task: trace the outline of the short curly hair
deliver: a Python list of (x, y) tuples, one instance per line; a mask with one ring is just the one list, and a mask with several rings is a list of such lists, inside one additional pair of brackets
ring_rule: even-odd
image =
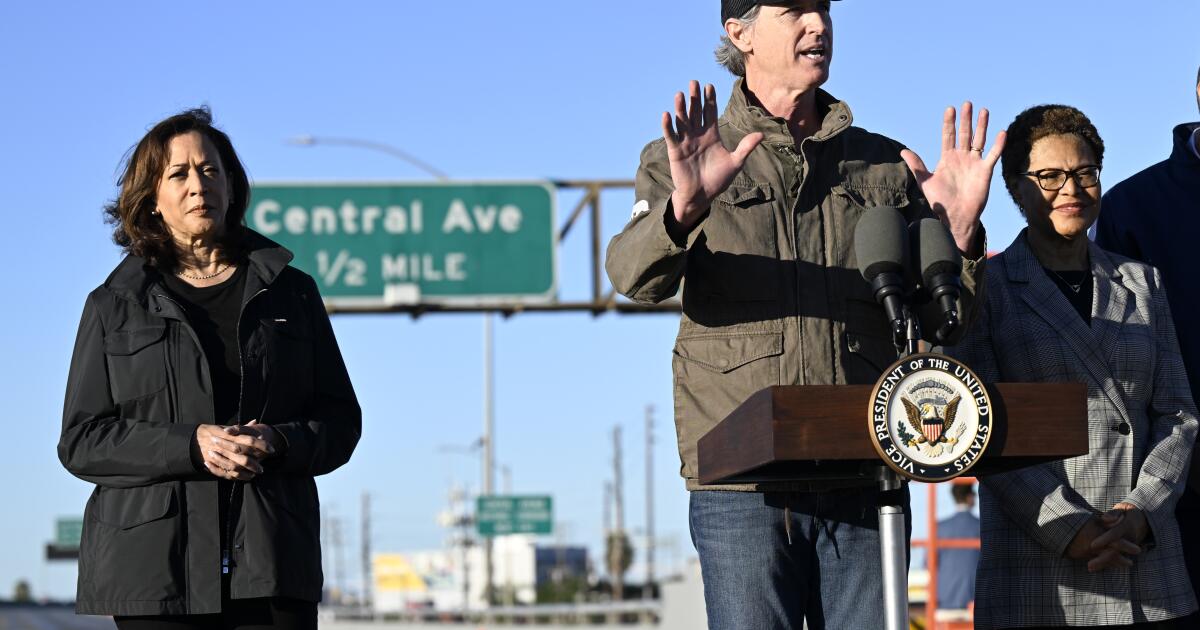
[(154, 125), (127, 155), (119, 182), (121, 189), (117, 198), (104, 207), (106, 222), (113, 226), (113, 240), (126, 253), (143, 258), (153, 266), (171, 271), (178, 265), (174, 242), (165, 223), (151, 214), (155, 208), (157, 190), (169, 159), (169, 143), (175, 136), (194, 131), (206, 137), (217, 150), (223, 167), (231, 182), (230, 203), (225, 219), (225, 229), (221, 240), (226, 258), (236, 258), (244, 235), (244, 216), (250, 197), (249, 178), (228, 136), (213, 125), (211, 112), (206, 106), (183, 111)]
[(1010, 194), (1016, 202), (1016, 185), (1022, 173), (1028, 171), (1031, 151), (1036, 141), (1046, 137), (1058, 135), (1077, 135), (1092, 149), (1098, 167), (1103, 165), (1104, 144), (1095, 126), (1083, 112), (1071, 106), (1058, 104), (1047, 104), (1031, 107), (1021, 112), (1008, 127), (1006, 140), (1002, 155), (1002, 175)]

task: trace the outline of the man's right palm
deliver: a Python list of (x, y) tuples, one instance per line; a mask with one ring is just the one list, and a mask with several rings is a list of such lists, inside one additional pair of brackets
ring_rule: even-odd
[(762, 140), (762, 133), (746, 135), (732, 153), (724, 147), (718, 132), (718, 118), (715, 89), (711, 84), (707, 85), (702, 104), (698, 81), (691, 81), (689, 89), (690, 106), (686, 106), (683, 92), (675, 95), (675, 129), (672, 128), (670, 113), (664, 112), (662, 121), (674, 189), (672, 200), (676, 221), (683, 227), (689, 229), (697, 223), (708, 210), (713, 200), (725, 190), (742, 169), (747, 158)]

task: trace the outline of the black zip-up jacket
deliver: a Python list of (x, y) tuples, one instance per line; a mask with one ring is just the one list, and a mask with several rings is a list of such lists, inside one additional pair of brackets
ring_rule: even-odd
[[(68, 472), (97, 485), (86, 506), (80, 554), (76, 612), (109, 615), (168, 615), (216, 613), (221, 609), (221, 560), (217, 478), (195, 469), (189, 453), (197, 425), (215, 423), (208, 362), (181, 306), (170, 297), (157, 271), (131, 255), (86, 300), (70, 369), (58, 455)], [(231, 597), (235, 599), (280, 596), (319, 602), (322, 588), (318, 494), (313, 478), (346, 464), (361, 434), (361, 412), (314, 280), (289, 265), (292, 253), (262, 236), (249, 231), (246, 287), (238, 327), (241, 373), (239, 423), (254, 420), (271, 425), (287, 440), (286, 454), (264, 461), (265, 472), (246, 484), (232, 540)]]

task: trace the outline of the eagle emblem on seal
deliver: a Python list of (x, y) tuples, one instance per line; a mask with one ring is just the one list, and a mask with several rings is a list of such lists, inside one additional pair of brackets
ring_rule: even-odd
[(908, 446), (920, 446), (928, 449), (928, 455), (935, 456), (942, 454), (943, 444), (954, 445), (957, 441), (957, 437), (951, 437), (950, 433), (954, 426), (961, 395), (954, 395), (939, 412), (939, 406), (932, 401), (921, 401), (919, 405), (903, 395), (901, 399), (905, 409), (907, 423), (917, 434), (907, 441)]

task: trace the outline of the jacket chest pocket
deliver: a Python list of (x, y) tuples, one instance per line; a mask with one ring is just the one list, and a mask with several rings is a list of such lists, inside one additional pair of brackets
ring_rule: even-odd
[(703, 231), (689, 261), (688, 281), (693, 289), (707, 296), (714, 296), (733, 301), (773, 300), (778, 296), (780, 276), (776, 232), (775, 193), (768, 183), (754, 183), (747, 180), (736, 180), (713, 204), (703, 226)]
[(300, 386), (299, 392), (309, 391), (308, 384), (312, 381), (313, 361), (313, 334), (303, 322), (285, 318), (264, 318), (260, 320), (263, 335), (265, 368), (270, 381), (290, 388)]
[(831, 240), (837, 245), (831, 253), (831, 265), (857, 269), (857, 260), (854, 250), (854, 233), (859, 220), (868, 209), (880, 207), (891, 207), (898, 210), (907, 217), (909, 201), (906, 190), (887, 187), (869, 186), (855, 186), (851, 184), (834, 185), (829, 199)]
[(104, 336), (104, 351), (107, 361), (111, 396), (116, 403), (140, 398), (164, 389), (166, 385), (166, 362), (165, 325), (158, 325), (112, 331)]

